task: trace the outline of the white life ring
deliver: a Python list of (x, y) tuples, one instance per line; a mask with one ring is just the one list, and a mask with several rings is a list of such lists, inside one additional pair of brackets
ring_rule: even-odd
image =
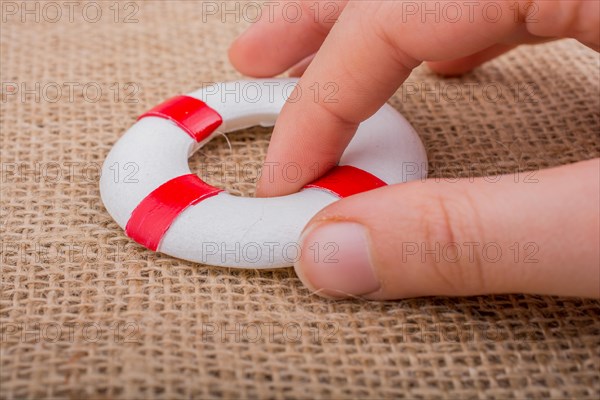
[[(256, 125), (272, 126), (295, 84), (296, 79), (270, 79), (217, 83), (184, 96), (179, 96), (161, 104), (142, 116), (116, 143), (105, 160), (100, 181), (101, 197), (108, 212), (130, 237), (148, 248), (179, 258), (210, 265), (254, 269), (290, 266), (299, 256), (298, 238), (303, 228), (318, 211), (342, 197), (381, 186), (425, 178), (427, 171), (426, 153), (418, 136), (407, 121), (393, 108), (387, 104), (361, 125), (343, 155), (338, 166), (332, 172), (295, 194), (271, 198), (248, 198), (235, 196), (204, 183), (190, 171), (187, 158), (218, 134), (234, 131)], [(129, 168), (136, 173), (126, 179), (114, 173), (115, 168)]]

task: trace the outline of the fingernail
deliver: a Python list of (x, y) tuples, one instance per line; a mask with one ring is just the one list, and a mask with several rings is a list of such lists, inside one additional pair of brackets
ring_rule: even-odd
[(320, 224), (316, 227), (305, 232), (301, 237), (300, 242), (302, 251), (299, 259), (295, 266), (295, 270), (303, 281), (311, 290), (323, 295), (336, 297), (360, 296), (374, 292), (380, 288), (380, 284), (375, 273), (371, 260), (368, 244), (367, 232), (362, 225), (352, 222), (329, 222)]

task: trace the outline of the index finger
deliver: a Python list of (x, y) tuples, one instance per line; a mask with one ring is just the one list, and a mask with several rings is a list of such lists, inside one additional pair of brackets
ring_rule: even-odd
[[(521, 20), (515, 17), (509, 2), (496, 4), (503, 9), (501, 19), (492, 21), (484, 15), (475, 14), (473, 18), (465, 18), (455, 22), (442, 18), (439, 22), (423, 21), (420, 14), (407, 15), (405, 4), (416, 2), (390, 1), (349, 2), (298, 84), (294, 102), (289, 102), (284, 106), (275, 126), (266, 159), (270, 166), (268, 173), (262, 174), (257, 186), (257, 196), (268, 197), (293, 193), (325, 172), (338, 161), (360, 123), (376, 112), (393, 94), (415, 67), (423, 61), (447, 60), (466, 56), (485, 49), (497, 43), (529, 35)], [(291, 182), (286, 180), (282, 170), (288, 162), (301, 168), (301, 177)]]

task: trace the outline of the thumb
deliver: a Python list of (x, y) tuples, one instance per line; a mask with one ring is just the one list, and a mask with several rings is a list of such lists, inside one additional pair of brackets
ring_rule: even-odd
[(390, 186), (342, 199), (319, 212), (306, 227), (301, 238), (301, 255), (294, 268), (304, 284), (319, 294), (331, 297), (361, 296), (370, 299), (393, 299), (430, 295), (472, 295), (515, 292), (575, 296), (600, 297), (600, 217), (598, 207), (600, 203), (600, 158), (544, 171), (447, 182), (432, 180)]

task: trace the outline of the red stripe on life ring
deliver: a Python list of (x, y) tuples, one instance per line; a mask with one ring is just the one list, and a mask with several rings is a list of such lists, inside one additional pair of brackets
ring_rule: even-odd
[(382, 187), (387, 185), (386, 183), (374, 175), (359, 168), (348, 165), (335, 167), (322, 177), (307, 185), (303, 188), (316, 188), (325, 190), (341, 198), (344, 198), (359, 193)]
[(134, 210), (126, 226), (125, 232), (132, 239), (151, 250), (156, 251), (162, 238), (178, 215), (188, 207), (217, 194), (223, 190), (207, 184), (193, 174), (186, 174), (170, 180), (160, 186), (143, 199)]
[(183, 95), (174, 97), (158, 105), (140, 116), (138, 120), (150, 116), (160, 117), (171, 120), (190, 135), (196, 142), (200, 142), (210, 136), (222, 123), (222, 118), (217, 112), (202, 101), (192, 97)]

